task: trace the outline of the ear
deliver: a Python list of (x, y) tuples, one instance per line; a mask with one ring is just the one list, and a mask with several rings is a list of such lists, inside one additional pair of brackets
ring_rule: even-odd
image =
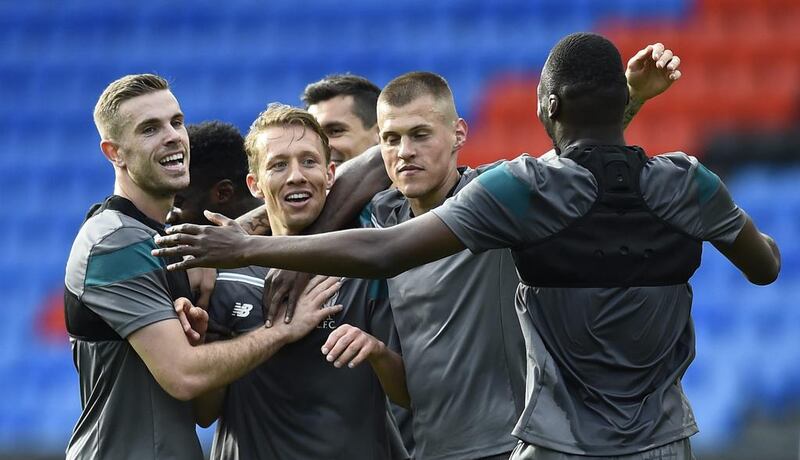
[(455, 128), (455, 143), (453, 147), (453, 152), (460, 150), (467, 141), (468, 127), (467, 123), (463, 118), (459, 118), (456, 123)]
[(249, 172), (246, 178), (246, 182), (252, 196), (256, 198), (264, 200), (265, 199), (264, 195), (259, 188), (258, 184), (258, 180), (256, 176)]
[(123, 159), (117, 144), (110, 140), (105, 139), (101, 141), (100, 146), (102, 152), (109, 162), (110, 162), (115, 166), (121, 168), (125, 166), (124, 157)]
[(378, 123), (376, 122), (374, 126), (370, 129), (373, 133), (374, 146), (380, 144), (380, 136), (379, 132)]
[(326, 173), (326, 189), (330, 190), (335, 180), (335, 173), (336, 167), (334, 163), (329, 161)]
[(552, 119), (556, 118), (559, 114), (560, 108), (560, 98), (554, 94), (550, 94), (547, 99), (547, 103), (546, 112), (548, 118)]
[(233, 199), (235, 194), (235, 188), (232, 181), (228, 179), (223, 179), (215, 184), (212, 188), (212, 192), (211, 197), (212, 201), (218, 203), (225, 203)]

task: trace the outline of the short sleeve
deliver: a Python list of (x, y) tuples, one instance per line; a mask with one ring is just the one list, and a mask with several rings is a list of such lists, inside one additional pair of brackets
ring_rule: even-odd
[(597, 195), (594, 179), (588, 171), (575, 167), (574, 163), (566, 164), (556, 157), (548, 162), (524, 155), (512, 161), (500, 163), (479, 176), (442, 206), (432, 211), (444, 222), (462, 243), (475, 253), (498, 248), (517, 248), (546, 238), (561, 230), (589, 210)]
[(694, 237), (704, 241), (730, 243), (734, 241), (743, 227), (747, 217), (743, 210), (735, 204), (727, 188), (718, 176), (704, 166), (694, 157), (681, 153), (674, 153), (653, 157), (643, 172), (642, 184), (644, 199), (657, 215)]
[(169, 292), (163, 260), (151, 255), (151, 250), (156, 248), (151, 235), (142, 229), (123, 227), (107, 237), (91, 251), (86, 266), (86, 273), (81, 301), (112, 327), (121, 337), (125, 338), (135, 331), (150, 324), (166, 319), (177, 318)]

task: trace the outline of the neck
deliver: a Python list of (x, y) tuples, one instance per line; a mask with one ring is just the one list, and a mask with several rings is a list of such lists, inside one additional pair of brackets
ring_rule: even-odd
[(622, 129), (621, 127), (593, 127), (576, 129), (572, 127), (562, 125), (558, 128), (556, 145), (562, 152), (572, 147), (583, 145), (626, 145)]
[(453, 167), (448, 174), (447, 178), (436, 188), (423, 196), (415, 198), (408, 198), (412, 211), (415, 216), (419, 216), (441, 205), (447, 198), (447, 194), (456, 184), (460, 177), (457, 169)]
[(164, 224), (168, 213), (172, 207), (174, 199), (174, 194), (170, 194), (165, 196), (153, 196), (138, 187), (116, 181), (114, 189), (114, 194), (127, 199), (133, 203), (145, 216), (158, 222)]

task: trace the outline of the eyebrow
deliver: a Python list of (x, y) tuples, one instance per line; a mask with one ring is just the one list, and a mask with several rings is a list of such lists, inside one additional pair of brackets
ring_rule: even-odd
[[(433, 125), (425, 123), (426, 124), (420, 124), (413, 126), (406, 131), (410, 132), (413, 132), (422, 129), (431, 129)], [(397, 132), (393, 130), (388, 130), (381, 133), (381, 138), (386, 138), (384, 137), (390, 134), (397, 134)]]
[[(151, 125), (160, 123), (160, 118), (153, 117), (144, 120), (139, 123), (135, 126), (135, 130), (139, 130), (143, 127)], [(184, 114), (181, 112), (177, 112), (170, 117), (170, 121), (177, 118), (184, 118)]]

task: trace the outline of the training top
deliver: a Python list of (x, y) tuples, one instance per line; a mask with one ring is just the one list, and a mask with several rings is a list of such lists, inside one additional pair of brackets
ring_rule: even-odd
[[(405, 364), (407, 384), (412, 406), (415, 459), (472, 459), (510, 452), (517, 442), (510, 434), (523, 408), (525, 360), (524, 342), (514, 305), (514, 297), (518, 280), (510, 251), (499, 249), (475, 255), (466, 250), (441, 260), (411, 269), (388, 280), (389, 296)], [(409, 201), (395, 188), (376, 194), (371, 203), (371, 219), (373, 227), (382, 228), (393, 226), (413, 218)], [(462, 168), (461, 178), (450, 194), (459, 192), (481, 172)]]
[[(690, 436), (697, 431), (695, 419), (679, 382), (694, 356), (694, 334), (690, 314), (692, 295), (690, 284), (628, 287), (537, 287), (522, 283), (516, 291), (528, 356), (526, 407), (513, 433), (523, 441), (570, 454), (615, 456), (640, 452)], [(550, 153), (538, 159), (524, 155), (489, 170), (434, 212), (470, 250), (476, 253), (503, 247), (511, 248), (521, 273), (538, 262), (525, 256), (525, 249), (554, 236), (588, 213), (599, 195), (595, 176), (572, 160)], [(733, 243), (747, 217), (733, 202), (721, 180), (692, 157), (680, 152), (648, 158), (640, 172), (639, 185), (644, 202), (659, 219), (697, 240), (725, 243)], [(635, 228), (620, 231), (637, 232)]]
[[(257, 368), (228, 386), (222, 413), (217, 425), (211, 455), (211, 459), (269, 459), (394, 460), (407, 458), (400, 439), (388, 416), (387, 400), (379, 381), (368, 361), (352, 369), (345, 367), (337, 369), (325, 359), (320, 349), (336, 326), (346, 323), (358, 327), (388, 344), (395, 332), (386, 294), (385, 282), (345, 278), (338, 292), (325, 305), (343, 305), (343, 311), (329, 317), (307, 336), (284, 347)], [(264, 279), (268, 269), (258, 267), (219, 271), (209, 310), (211, 328), (236, 335), (264, 325), (264, 317), (261, 305)], [(398, 447), (402, 454), (392, 454)]]
[(196, 433), (191, 403), (180, 401), (167, 394), (155, 380), (144, 363), (126, 339), (131, 334), (141, 328), (159, 321), (177, 319), (172, 300), (189, 292), (185, 272), (167, 272), (165, 261), (149, 253), (156, 248), (153, 238), (164, 231), (163, 225), (148, 218), (124, 197), (112, 196), (84, 223), (73, 244), (66, 268), (65, 287), (65, 314), (75, 365), (79, 375), (82, 411), (68, 444), (66, 454), (67, 459), (202, 459), (203, 455)]

